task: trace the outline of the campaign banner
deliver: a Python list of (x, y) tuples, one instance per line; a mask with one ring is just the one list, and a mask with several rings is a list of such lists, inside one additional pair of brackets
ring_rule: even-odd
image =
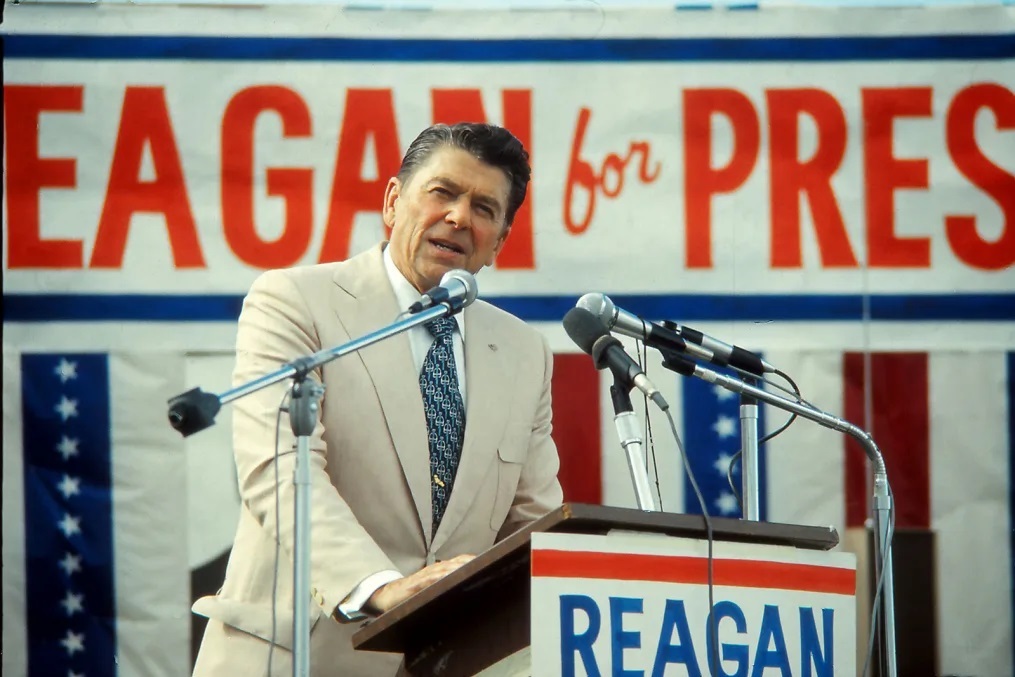
[(694, 539), (622, 535), (597, 536), (535, 533), (532, 539), (531, 651), (533, 676), (546, 677), (553, 675), (648, 674), (760, 674), (772, 668), (784, 675), (854, 675), (856, 562), (852, 554), (803, 551), (791, 547), (715, 542), (710, 571), (708, 543)]
[(877, 12), (785, 9), (711, 16), (660, 10), (604, 13), (598, 31), (590, 35), (586, 15), (571, 26), (568, 13), (359, 13), (337, 9), (260, 8), (257, 13), (205, 8), (61, 8), (14, 6), (7, 13), (5, 44), (5, 319), (12, 321), (100, 320), (231, 321), (250, 282), (263, 269), (341, 260), (385, 237), (379, 212), (384, 187), (415, 133), (435, 122), (486, 120), (508, 126), (531, 151), (534, 179), (497, 266), (481, 275), (482, 295), (528, 320), (557, 321), (584, 291), (602, 290), (647, 316), (705, 320), (1014, 320), (1015, 196), (1015, 20), (1010, 9)]

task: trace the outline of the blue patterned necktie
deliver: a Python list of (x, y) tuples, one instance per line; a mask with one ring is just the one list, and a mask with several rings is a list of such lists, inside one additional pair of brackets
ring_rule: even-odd
[(458, 322), (452, 317), (443, 317), (425, 324), (435, 339), (424, 360), (419, 379), (428, 433), (432, 494), (432, 534), (435, 534), (446, 508), (458, 466), (464, 437), (465, 423), (465, 411), (459, 387), (453, 347), (453, 334)]

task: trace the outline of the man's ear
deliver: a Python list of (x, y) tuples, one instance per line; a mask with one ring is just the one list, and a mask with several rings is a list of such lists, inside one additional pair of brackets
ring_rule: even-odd
[(511, 229), (511, 225), (506, 225), (503, 229), (498, 239), (490, 256), (484, 265), (488, 267), (493, 265), (496, 258), (499, 254), (505, 243)]
[(397, 177), (391, 177), (388, 182), (385, 191), (382, 210), (382, 216), (384, 224), (388, 229), (392, 229), (395, 224), (395, 203), (400, 195), (401, 187), (401, 183)]

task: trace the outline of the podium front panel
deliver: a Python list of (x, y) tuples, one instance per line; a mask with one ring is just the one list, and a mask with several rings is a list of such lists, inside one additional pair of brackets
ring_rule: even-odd
[[(855, 602), (856, 566), (853, 554), (803, 550), (786, 546), (714, 542), (712, 562), (712, 605), (709, 601), (708, 543), (704, 541), (639, 533), (600, 535), (534, 533), (531, 542), (531, 652), (533, 677), (609, 674), (679, 675), (709, 675), (709, 661), (718, 662), (717, 674), (737, 675), (770, 674), (855, 675)], [(718, 628), (714, 640), (710, 634), (710, 624)], [(714, 624), (709, 620), (709, 608), (714, 609)]]

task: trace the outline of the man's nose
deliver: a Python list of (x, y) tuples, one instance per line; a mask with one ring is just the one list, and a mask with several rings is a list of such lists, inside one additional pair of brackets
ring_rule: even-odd
[(462, 196), (453, 202), (445, 218), (454, 228), (458, 229), (471, 227), (471, 204), (467, 197)]

